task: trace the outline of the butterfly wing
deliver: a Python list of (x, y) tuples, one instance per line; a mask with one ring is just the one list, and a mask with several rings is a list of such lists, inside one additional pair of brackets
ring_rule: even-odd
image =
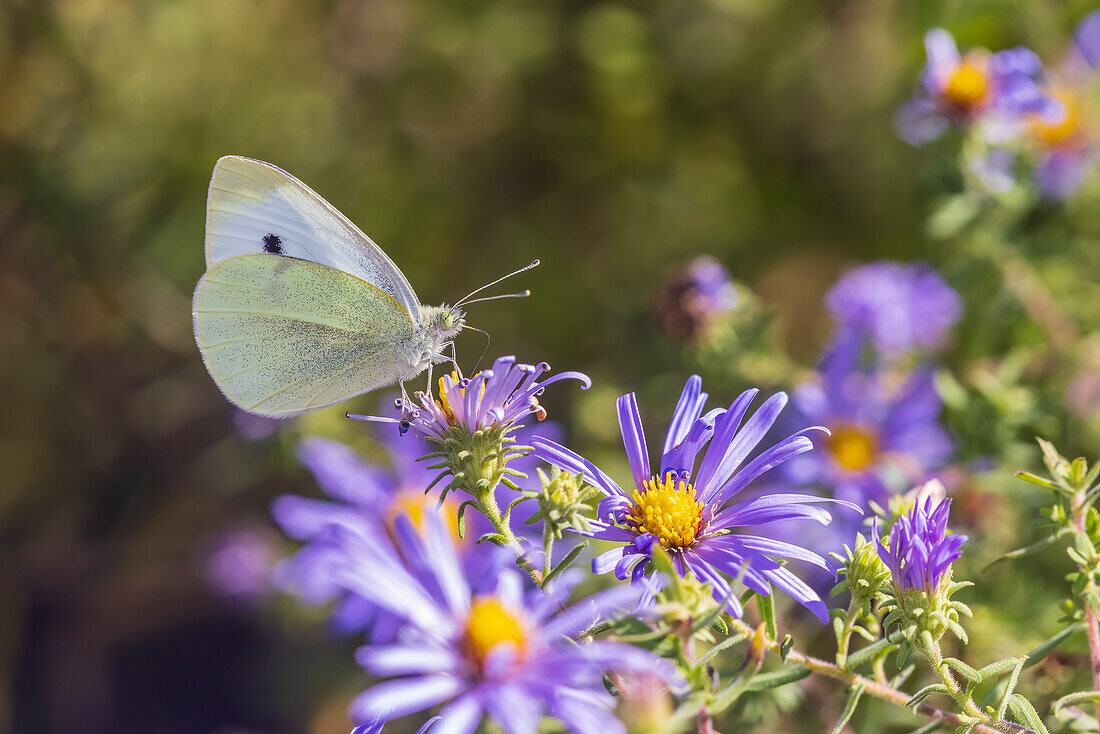
[(419, 318), (420, 306), (416, 295), (405, 276), (382, 250), (338, 210), (302, 182), (276, 166), (256, 160), (237, 156), (228, 156), (220, 159), (215, 166), (208, 193), (206, 240), (207, 269), (223, 261), (243, 255), (266, 253), (313, 261), (348, 273), (376, 287), (393, 298), (414, 318)]
[(334, 404), (394, 382), (406, 374), (409, 368), (397, 346), (411, 337), (415, 328), (407, 310), (386, 292), (352, 274), (311, 261), (264, 254), (250, 254), (231, 258), (215, 264), (201, 279), (194, 294), (193, 317), (196, 340), (211, 376), (229, 399), (244, 410), (270, 416), (289, 416)]

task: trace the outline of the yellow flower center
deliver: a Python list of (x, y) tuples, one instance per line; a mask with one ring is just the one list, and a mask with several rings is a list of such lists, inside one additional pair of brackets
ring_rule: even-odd
[(828, 446), (836, 462), (845, 470), (851, 472), (863, 471), (871, 465), (876, 457), (878, 448), (876, 437), (871, 432), (856, 426), (845, 426), (833, 430)]
[[(445, 382), (445, 378), (441, 376), (438, 380), (438, 398), (436, 402), (445, 415), (449, 424), (453, 426), (458, 424), (458, 420), (446, 397)], [(458, 378), (457, 373), (452, 372), (450, 376), (453, 381), (458, 382)], [(460, 388), (460, 394), (464, 394), (464, 389)]]
[(490, 652), (499, 645), (505, 644), (513, 646), (521, 655), (526, 645), (527, 629), (525, 621), (504, 605), (499, 598), (491, 596), (475, 597), (471, 606), (467, 626), (465, 639), (468, 652), (472, 659), (479, 665), (483, 664)]
[(668, 473), (663, 479), (655, 477), (645, 482), (644, 491), (635, 490), (632, 497), (633, 501), (628, 520), (638, 532), (649, 533), (656, 537), (664, 548), (670, 550), (679, 550), (694, 544), (700, 525), (703, 506), (697, 499), (692, 485)]
[(990, 87), (988, 75), (984, 64), (970, 59), (964, 59), (948, 76), (942, 95), (954, 106), (965, 112), (973, 111), (982, 105), (989, 95)]
[(1038, 115), (1030, 116), (1030, 127), (1032, 134), (1038, 143), (1048, 148), (1057, 148), (1072, 147), (1082, 141), (1084, 123), (1080, 101), (1076, 96), (1065, 90), (1056, 90), (1053, 94), (1056, 100), (1062, 104), (1065, 111), (1063, 116), (1056, 122), (1051, 122)]

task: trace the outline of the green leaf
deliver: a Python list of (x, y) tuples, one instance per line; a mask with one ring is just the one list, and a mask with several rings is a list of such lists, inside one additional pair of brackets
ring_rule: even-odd
[(940, 684), (931, 684), (919, 690), (906, 702), (906, 706), (912, 707), (918, 704), (933, 693), (940, 693), (951, 696), (951, 692), (946, 685)]
[(1053, 703), (1051, 709), (1053, 715), (1058, 716), (1061, 710), (1065, 706), (1072, 705), (1089, 701), (1100, 701), (1100, 691), (1088, 691), (1086, 692), (1077, 692), (1064, 696)]
[(711, 648), (699, 658), (697, 664), (702, 665), (708, 662), (721, 652), (738, 643), (746, 639), (745, 634), (739, 633), (718, 643)]
[(1007, 708), (1011, 704), (1010, 700), (1014, 690), (1018, 682), (1019, 676), (1023, 668), (1024, 661), (1022, 659), (1013, 670), (1005, 689), (1001, 703), (997, 711), (997, 718), (1004, 720)]
[(793, 638), (791, 634), (786, 634), (779, 647), (779, 653), (781, 661), (785, 662), (790, 651), (793, 645)]
[(1042, 721), (1038, 714), (1030, 702), (1020, 694), (1015, 693), (1008, 697), (1008, 704), (1011, 709), (1014, 716), (1018, 722), (1034, 730), (1040, 734), (1048, 734), (1048, 731)]
[(710, 610), (700, 618), (693, 620), (690, 629), (692, 633), (697, 632), (710, 626), (723, 615), (731, 598), (735, 591), (731, 586), (730, 591), (722, 602)]
[(913, 650), (912, 644), (906, 641), (899, 646), (896, 657), (896, 663), (899, 668), (904, 668), (912, 656)]
[(801, 680), (809, 676), (812, 672), (809, 668), (799, 665), (774, 672), (755, 676), (748, 682), (746, 690), (753, 691), (769, 690)]
[(856, 709), (864, 691), (864, 687), (861, 685), (855, 687), (851, 694), (841, 715), (830, 734), (840, 734), (854, 713)]
[(982, 569), (983, 573), (1002, 561), (1011, 560), (1025, 557), (1035, 553), (1058, 541), (1061, 536), (1060, 532), (1048, 536), (1032, 544), (1006, 553), (1000, 556), (989, 563)]
[(476, 544), (480, 544), (487, 541), (499, 546), (503, 546), (506, 545), (506, 539), (500, 533), (490, 532), (481, 536), (476, 540)]
[(464, 513), (467, 506), (474, 506), (476, 509), (477, 503), (473, 500), (467, 500), (460, 504), (457, 513), (457, 526), (459, 538), (462, 539), (465, 537), (465, 532)]
[(888, 639), (882, 639), (849, 655), (845, 668), (849, 670), (854, 670), (864, 663), (868, 662), (880, 655), (886, 655), (897, 645)]
[(943, 660), (943, 662), (968, 680), (976, 684), (981, 683), (982, 679), (982, 675), (978, 671), (968, 664), (956, 658), (948, 657)]
[(1026, 661), (1023, 667), (1030, 667), (1040, 662), (1049, 654), (1067, 639), (1074, 634), (1084, 629), (1084, 624), (1079, 622), (1069, 626), (1048, 639), (1029, 652), (1026, 656)]
[(554, 568), (549, 571), (543, 580), (542, 586), (545, 588), (556, 578), (569, 568), (576, 559), (584, 550), (587, 546), (587, 541), (576, 546), (569, 551)]
[(766, 633), (769, 639), (774, 640), (778, 638), (778, 631), (775, 616), (773, 599), (771, 595), (766, 596), (757, 594), (756, 599), (756, 603), (758, 612), (762, 621), (766, 627)]
[(1053, 483), (1046, 479), (1025, 471), (1019, 471), (1015, 473), (1016, 478), (1029, 483), (1049, 489), (1054, 490), (1058, 489)]
[(748, 685), (752, 678), (751, 669), (745, 669), (736, 675), (728, 685), (716, 693), (711, 699), (707, 709), (712, 715), (720, 713), (737, 701), (746, 690)]
[(977, 671), (980, 678), (983, 679), (1002, 675), (1014, 669), (1019, 663), (1021, 659), (1013, 657), (1000, 660), (985, 666)]

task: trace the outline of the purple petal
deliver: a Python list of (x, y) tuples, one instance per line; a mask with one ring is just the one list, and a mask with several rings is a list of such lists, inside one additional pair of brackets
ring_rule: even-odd
[(384, 715), (388, 720), (396, 718), (428, 708), (452, 697), (462, 689), (464, 683), (453, 676), (445, 675), (433, 675), (397, 679), (376, 684), (359, 695), (351, 704), (351, 716), (358, 721)]
[(635, 486), (641, 490), (652, 476), (649, 463), (646, 441), (635, 394), (630, 393), (620, 397), (617, 402), (618, 419), (623, 442), (634, 478)]

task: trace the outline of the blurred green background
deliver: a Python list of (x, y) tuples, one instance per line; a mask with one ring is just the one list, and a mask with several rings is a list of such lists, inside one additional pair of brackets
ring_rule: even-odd
[[(450, 300), (538, 256), (544, 264), (515, 284), (535, 292), (527, 301), (474, 305), (469, 321), (493, 334), (489, 357), (506, 353), (592, 374), (598, 386), (580, 403), (568, 388), (547, 395), (551, 414), (588, 442), (613, 441), (612, 400), (622, 390), (649, 390), (653, 415), (673, 402), (691, 361), (655, 327), (650, 308), (672, 267), (711, 252), (779, 314), (785, 346), (805, 366), (811, 365), (829, 332), (820, 297), (844, 265), (879, 258), (943, 260), (922, 224), (945, 174), (896, 137), (891, 118), (925, 62), (921, 36), (930, 25), (946, 25), (967, 45), (1029, 45), (1054, 60), (1089, 3), (838, 0), (671, 0), (610, 3), (512, 0), (155, 0), (6, 0), (0, 3), (0, 379), (5, 395), (0, 442), (0, 653), (0, 711), (10, 711), (13, 731), (49, 733), (268, 731), (346, 732), (345, 704), (356, 688), (349, 643), (328, 643), (315, 615), (283, 609), (290, 602), (228, 600), (212, 589), (204, 565), (230, 532), (282, 553), (266, 515), (269, 499), (284, 491), (316, 492), (293, 460), (293, 434), (319, 432), (372, 447), (342, 413), (375, 409), (371, 395), (307, 418), (270, 439), (251, 439), (204, 371), (191, 333), (190, 296), (202, 271), (205, 190), (216, 158), (236, 153), (274, 162), (315, 188), (388, 250), (427, 304)], [(480, 335), (460, 339), (463, 360), (481, 353)], [(1082, 202), (1069, 215), (1096, 226)]]

